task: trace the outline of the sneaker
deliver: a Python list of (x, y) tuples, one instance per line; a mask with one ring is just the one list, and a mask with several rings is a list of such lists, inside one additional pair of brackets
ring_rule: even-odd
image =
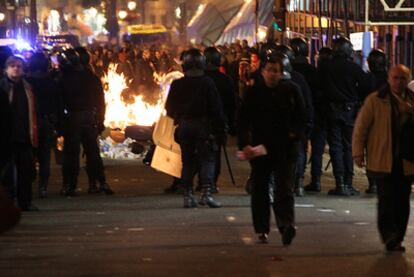
[(268, 234), (266, 233), (261, 233), (258, 235), (258, 239), (259, 243), (266, 244), (268, 243)]

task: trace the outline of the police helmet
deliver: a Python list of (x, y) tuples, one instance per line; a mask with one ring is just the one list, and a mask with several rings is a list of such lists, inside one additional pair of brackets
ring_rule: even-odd
[(272, 52), (267, 55), (266, 58), (263, 59), (261, 63), (261, 67), (263, 68), (265, 67), (267, 63), (280, 63), (282, 66), (283, 75), (282, 78), (286, 80), (292, 79), (291, 78), (291, 74), (292, 70), (293, 70), (289, 59), (287, 55), (279, 51), (277, 52)]
[(369, 54), (367, 60), (369, 68), (371, 72), (383, 72), (387, 71), (387, 61), (385, 53), (382, 50), (378, 49), (373, 49)]
[(275, 46), (275, 50), (278, 52), (280, 52), (286, 55), (291, 62), (295, 59), (295, 55), (291, 47), (286, 45), (280, 44), (279, 44)]
[(58, 59), (59, 66), (63, 69), (76, 69), (80, 67), (81, 66), (79, 54), (73, 49), (68, 49), (64, 51), (59, 54)]
[(199, 49), (193, 48), (190, 49), (185, 51), (182, 55), (182, 65), (184, 72), (195, 69), (204, 70), (205, 68), (206, 61), (205, 57), (202, 52)]
[(81, 65), (86, 66), (88, 66), (90, 63), (91, 56), (88, 50), (84, 47), (78, 47), (74, 50), (78, 53)]
[(317, 59), (318, 66), (322, 63), (328, 60), (332, 59), (333, 55), (333, 52), (331, 48), (329, 47), (323, 47), (319, 49), (318, 56), (318, 61)]
[(259, 51), (259, 56), (260, 60), (263, 60), (267, 58), (271, 53), (276, 52), (276, 44), (272, 43), (265, 43), (267, 44), (263, 44)]
[(296, 57), (297, 56), (302, 56), (307, 57), (309, 49), (308, 50), (308, 45), (307, 41), (304, 38), (298, 37), (290, 40), (290, 46), (292, 49)]
[(339, 37), (338, 39), (334, 40), (333, 45), (333, 55), (336, 56), (340, 56), (345, 57), (349, 59), (351, 59), (354, 53), (353, 46), (350, 40), (345, 37)]
[(207, 47), (204, 51), (205, 58), (206, 64), (212, 65), (216, 67), (219, 67), (221, 64), (221, 54), (217, 48), (215, 47)]

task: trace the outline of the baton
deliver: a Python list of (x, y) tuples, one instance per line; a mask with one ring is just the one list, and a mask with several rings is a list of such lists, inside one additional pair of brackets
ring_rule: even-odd
[(226, 162), (228, 169), (231, 179), (233, 185), (236, 186), (235, 180), (233, 174), (230, 164), (227, 151), (226, 149), (226, 145), (224, 143), (223, 145), (223, 150)]
[(330, 159), (327, 164), (325, 168), (325, 171), (327, 171), (331, 163), (331, 159)]

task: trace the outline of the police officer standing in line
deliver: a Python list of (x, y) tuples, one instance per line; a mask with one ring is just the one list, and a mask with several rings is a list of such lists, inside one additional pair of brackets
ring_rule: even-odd
[(289, 58), (290, 64), (288, 70), (291, 75), (291, 81), (298, 85), (302, 94), (303, 98), (305, 102), (307, 114), (306, 129), (306, 135), (303, 139), (303, 141), (300, 141), (301, 145), (299, 152), (295, 183), (295, 192), (296, 196), (304, 196), (304, 175), (306, 167), (306, 161), (307, 143), (308, 135), (313, 127), (314, 109), (313, 105), (312, 92), (307, 81), (302, 73), (297, 71), (292, 65), (295, 59), (295, 55), (291, 47), (284, 45), (277, 45), (275, 50), (285, 54)]
[(183, 65), (184, 77), (174, 81), (171, 85), (170, 90), (165, 107), (168, 115), (173, 118), (177, 127), (174, 135), (176, 142), (181, 146), (182, 166), (182, 171), (181, 180), (184, 187), (184, 208), (195, 208), (197, 204), (193, 197), (193, 183), (194, 175), (198, 172), (200, 181), (202, 186), (202, 194), (198, 203), (201, 205), (207, 205), (212, 208), (220, 208), (222, 204), (214, 200), (211, 193), (211, 187), (214, 181), (214, 171), (216, 158), (215, 153), (219, 147), (216, 144), (218, 136), (225, 136), (225, 117), (222, 107), (221, 100), (213, 81), (204, 74), (205, 64), (205, 57), (200, 50), (194, 48), (186, 51), (183, 55)]
[(101, 102), (103, 90), (97, 86), (96, 76), (82, 67), (78, 53), (73, 49), (68, 49), (59, 56), (59, 64), (61, 68), (61, 77), (59, 81), (60, 90), (62, 94), (63, 106), (64, 109), (63, 114), (62, 130), (65, 142), (63, 152), (63, 186), (62, 193), (66, 196), (77, 196), (76, 192), (79, 170), (79, 165), (80, 145), (82, 144), (84, 150), (88, 161), (88, 167), (95, 172), (95, 176), (102, 179), (100, 190), (108, 194), (113, 193), (105, 179), (103, 164), (100, 155), (97, 139), (99, 133), (98, 126), (103, 126), (103, 120), (102, 116), (97, 116), (97, 112), (102, 111)]
[[(305, 186), (305, 191), (314, 192), (321, 192), (321, 180), (323, 156), (327, 137), (327, 128), (328, 122), (327, 118), (328, 108), (328, 102), (321, 86), (313, 93), (314, 107), (315, 109), (314, 124), (311, 135), (311, 183)], [(323, 67), (323, 63), (332, 59), (332, 48), (324, 47), (319, 50), (317, 62), (317, 72), (319, 80), (320, 78), (320, 68)]]
[(306, 130), (306, 136), (302, 142), (301, 148), (300, 161), (298, 162), (298, 166), (296, 180), (296, 185), (299, 196), (303, 194), (304, 182), (304, 175), (306, 167), (307, 157), (308, 140), (311, 138), (311, 134), (315, 124), (316, 101), (319, 93), (320, 87), (318, 75), (316, 67), (310, 64), (307, 57), (309, 51), (308, 44), (306, 40), (300, 37), (291, 39), (290, 45), (294, 53), (295, 57), (291, 62), (294, 70), (302, 74), (305, 78), (310, 90), (312, 98), (313, 115), (313, 123), (311, 127)]
[(238, 124), (238, 142), (239, 146), (238, 159), (243, 160), (250, 160), (252, 170), (251, 174), (252, 182), (251, 204), (254, 228), (261, 243), (267, 243), (270, 229), (270, 205), (269, 186), (271, 178), (275, 178), (276, 186), (274, 192), (274, 198), (273, 209), (275, 214), (277, 226), (282, 236), (282, 242), (285, 246), (290, 245), (296, 233), (294, 214), (294, 184), (299, 142), (305, 133), (306, 109), (303, 97), (298, 86), (290, 80), (290, 74), (285, 70), (284, 66), (289, 63), (288, 58), (280, 53), (271, 53), (261, 61), (261, 73), (263, 78), (250, 87), (242, 104)]
[[(79, 56), (81, 65), (83, 66), (84, 70), (88, 72), (95, 80), (96, 85), (95, 89), (96, 93), (97, 104), (95, 108), (96, 127), (100, 135), (105, 128), (104, 124), (105, 116), (105, 112), (106, 108), (105, 103), (104, 93), (101, 80), (99, 78), (95, 73), (90, 63), (90, 53), (85, 47), (79, 47), (75, 49)], [(86, 169), (88, 177), (89, 183), (88, 193), (91, 194), (96, 193), (103, 192), (109, 195), (114, 194), (113, 190), (109, 186), (106, 181), (106, 177), (103, 168), (103, 164), (102, 159), (99, 154), (99, 157), (93, 157), (92, 162), (87, 155), (86, 158)], [(99, 190), (95, 182), (99, 182), (100, 185)]]
[[(213, 80), (219, 94), (223, 108), (224, 113), (227, 119), (228, 126), (230, 135), (235, 135), (235, 123), (236, 101), (237, 94), (236, 93), (233, 80), (228, 76), (220, 72), (219, 70), (221, 59), (221, 54), (216, 47), (209, 47), (204, 50), (204, 54), (206, 58), (206, 64), (205, 75), (209, 77)], [(220, 174), (221, 166), (221, 148), (225, 147), (226, 139), (225, 137), (221, 137), (222, 141), (217, 141), (218, 146), (218, 150), (216, 153), (216, 160), (215, 167), (214, 182), (212, 188), (212, 192), (218, 192), (217, 182)]]
[[(385, 53), (379, 49), (373, 49), (369, 54), (367, 60), (369, 68), (368, 77), (371, 87), (369, 93), (376, 91), (387, 85), (388, 74), (387, 73), (387, 61)], [(377, 186), (375, 182), (375, 179), (367, 175), (369, 186), (365, 192), (369, 194), (373, 194), (377, 192)]]
[(321, 77), (323, 88), (329, 102), (329, 106), (328, 141), (336, 185), (335, 189), (330, 190), (328, 194), (343, 196), (358, 195), (359, 193), (352, 185), (354, 171), (353, 167), (352, 150), (352, 135), (354, 124), (362, 99), (366, 95), (369, 88), (366, 75), (360, 67), (352, 61), (353, 57), (353, 45), (347, 38), (341, 37), (334, 41), (333, 46), (333, 59), (324, 63), (321, 69)]
[(61, 104), (58, 86), (56, 82), (49, 73), (50, 64), (48, 59), (44, 53), (38, 52), (33, 55), (29, 60), (28, 67), (29, 71), (26, 78), (28, 82), (32, 85), (33, 91), (37, 100), (38, 114), (39, 145), (36, 152), (39, 164), (39, 197), (43, 198), (47, 197), (48, 184), (50, 173), (50, 159), (54, 136), (54, 132), (56, 128)]

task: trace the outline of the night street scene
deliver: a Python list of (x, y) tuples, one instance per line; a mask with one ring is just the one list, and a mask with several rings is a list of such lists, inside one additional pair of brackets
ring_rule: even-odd
[(2, 0), (0, 7), (0, 277), (19, 276), (208, 276), (241, 277), (300, 276), (414, 276), (414, 221), (410, 220), (412, 184), (414, 180), (414, 0), (62, 0)]

